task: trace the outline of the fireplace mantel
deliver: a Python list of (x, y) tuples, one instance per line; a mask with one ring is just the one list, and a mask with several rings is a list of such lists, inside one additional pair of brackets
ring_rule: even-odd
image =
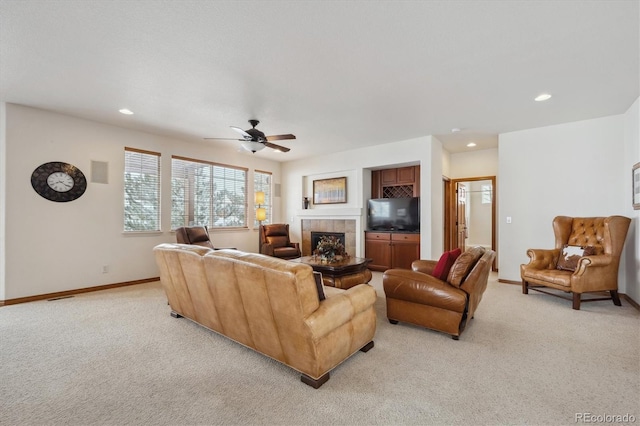
[(341, 217), (347, 216), (356, 217), (362, 217), (363, 208), (312, 208), (310, 209), (302, 209), (297, 211), (297, 215), (304, 218), (313, 217), (326, 217), (330, 216)]

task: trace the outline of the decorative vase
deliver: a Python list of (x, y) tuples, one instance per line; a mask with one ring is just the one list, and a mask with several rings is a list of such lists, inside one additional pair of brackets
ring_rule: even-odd
[(334, 262), (335, 258), (335, 253), (330, 251), (321, 254), (321, 262), (324, 263), (330, 263)]
[(303, 205), (304, 209), (308, 209), (310, 204), (310, 202), (308, 198), (309, 197), (304, 197)]

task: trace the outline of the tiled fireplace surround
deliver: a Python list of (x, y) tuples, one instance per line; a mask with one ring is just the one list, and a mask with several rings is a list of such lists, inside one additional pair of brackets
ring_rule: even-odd
[(302, 242), (301, 247), (303, 256), (311, 255), (312, 251), (311, 244), (311, 232), (336, 232), (345, 234), (345, 251), (351, 255), (356, 255), (356, 220), (350, 219), (302, 219)]

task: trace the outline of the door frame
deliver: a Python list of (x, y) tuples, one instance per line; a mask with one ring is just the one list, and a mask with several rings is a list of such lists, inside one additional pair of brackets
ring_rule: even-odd
[[(456, 215), (455, 214), (457, 206), (457, 193), (456, 189), (459, 182), (465, 182), (489, 180), (492, 184), (492, 215), (491, 224), (492, 228), (491, 237), (491, 249), (497, 253), (496, 244), (496, 225), (497, 221), (496, 214), (496, 176), (483, 176), (479, 177), (472, 177), (451, 179), (447, 178), (443, 178), (445, 190), (443, 195), (444, 197), (444, 205), (445, 209), (444, 216), (444, 235), (445, 239), (444, 243), (445, 251), (451, 250), (452, 247), (456, 246), (455, 242), (457, 237)], [(492, 271), (497, 271), (496, 261), (494, 260), (492, 267)]]

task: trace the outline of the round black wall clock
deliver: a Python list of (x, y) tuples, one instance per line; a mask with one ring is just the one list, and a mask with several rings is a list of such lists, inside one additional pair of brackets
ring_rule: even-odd
[(75, 200), (84, 194), (87, 186), (87, 182), (83, 173), (76, 167), (70, 164), (62, 162), (50, 162), (41, 165), (34, 170), (31, 177), (31, 183), (34, 189), (38, 194), (47, 199), (56, 202), (66, 202)]

